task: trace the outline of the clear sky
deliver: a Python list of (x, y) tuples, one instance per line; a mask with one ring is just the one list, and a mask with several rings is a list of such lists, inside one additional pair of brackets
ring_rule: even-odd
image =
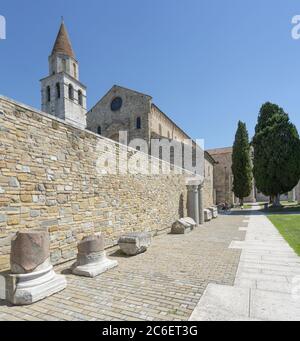
[(206, 148), (228, 146), (232, 144), (238, 119), (245, 121), (252, 136), (260, 106), (266, 101), (272, 101), (284, 107), (300, 131), (300, 41), (291, 38), (292, 17), (300, 13), (300, 0), (114, 0), (53, 0), (49, 1), (31, 0), (0, 0), (0, 15), (5, 15), (7, 22), (7, 40), (0, 40), (0, 93), (40, 109), (40, 79), (48, 75), (48, 60), (63, 14), (77, 58), (80, 63), (81, 81), (88, 86), (88, 108), (92, 107), (115, 83), (152, 95), (154, 102), (193, 138), (205, 138)]

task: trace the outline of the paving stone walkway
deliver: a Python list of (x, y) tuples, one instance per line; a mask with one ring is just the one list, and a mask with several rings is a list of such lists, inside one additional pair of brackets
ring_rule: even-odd
[(110, 257), (119, 261), (118, 267), (94, 279), (77, 277), (68, 272), (69, 263), (55, 270), (66, 273), (68, 284), (67, 289), (51, 297), (27, 307), (15, 307), (7, 305), (7, 302), (0, 301), (0, 320), (136, 320), (188, 320), (209, 283), (233, 286), (242, 250), (229, 248), (231, 242), (245, 240), (245, 231), (239, 231), (239, 227), (248, 225), (242, 223), (243, 216), (229, 216), (220, 217), (187, 235), (164, 235), (154, 238), (151, 248), (145, 253), (135, 257), (127, 258), (117, 253)]
[(229, 248), (242, 250), (241, 260), (239, 266), (235, 282), (233, 287), (223, 286), (211, 284), (209, 285), (192, 315), (190, 320), (300, 320), (300, 258), (287, 243), (267, 217), (257, 212), (250, 217), (248, 227), (239, 229), (247, 232), (245, 241), (233, 241)]

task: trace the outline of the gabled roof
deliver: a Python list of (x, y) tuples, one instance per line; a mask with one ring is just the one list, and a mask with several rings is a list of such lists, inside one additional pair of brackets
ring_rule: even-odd
[(144, 93), (139, 92), (122, 86), (117, 85), (113, 85), (101, 99), (87, 112), (92, 112), (95, 107), (111, 92), (116, 89), (123, 89), (127, 91), (129, 91), (138, 95), (141, 95), (146, 97), (150, 100), (152, 100), (152, 98), (151, 96)]
[(220, 148), (210, 149), (206, 151), (212, 155), (216, 155), (225, 154), (232, 153), (232, 147), (222, 147), (224, 148)]
[(74, 51), (73, 51), (72, 47), (67, 30), (64, 24), (64, 22), (62, 22), (53, 48), (52, 53), (52, 55), (56, 53), (60, 53), (66, 55), (75, 59)]
[(138, 95), (141, 95), (147, 97), (151, 100), (152, 100), (152, 96), (149, 95), (141, 92), (139, 92), (135, 90), (130, 89), (119, 85), (114, 85), (111, 90), (113, 90), (115, 88), (120, 88), (134, 93)]

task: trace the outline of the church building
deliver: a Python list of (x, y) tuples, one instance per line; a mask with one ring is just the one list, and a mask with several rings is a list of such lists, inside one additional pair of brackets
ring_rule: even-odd
[[(76, 59), (68, 33), (64, 23), (62, 22), (49, 59), (49, 75), (41, 80), (42, 104), (42, 111), (55, 116), (71, 124), (83, 129), (87, 129), (97, 134), (119, 142), (119, 132), (127, 131), (128, 142), (137, 138), (142, 139), (148, 143), (149, 147), (152, 139), (160, 139), (165, 138), (171, 141), (177, 142), (182, 145), (187, 140), (193, 140), (154, 103), (151, 96), (115, 84), (87, 113), (87, 100), (86, 87), (80, 82), (79, 73), (79, 64)], [(203, 170), (205, 181), (205, 206), (210, 208), (215, 202), (215, 195), (213, 187), (213, 181), (215, 160), (209, 153), (205, 151)]]

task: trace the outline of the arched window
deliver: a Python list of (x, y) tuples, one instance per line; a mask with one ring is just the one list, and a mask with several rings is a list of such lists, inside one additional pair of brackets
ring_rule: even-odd
[(83, 97), (82, 92), (80, 89), (78, 92), (78, 101), (79, 105), (81, 105), (82, 107), (83, 103)]
[(174, 165), (175, 163), (175, 150), (174, 146), (171, 146), (170, 149), (170, 161), (171, 165)]
[(61, 96), (60, 85), (59, 83), (58, 83), (56, 83), (56, 96), (58, 100)]
[(50, 102), (51, 100), (51, 90), (50, 86), (47, 86), (47, 101)]
[(74, 78), (77, 78), (77, 68), (75, 63), (73, 63), (74, 74)]
[(163, 148), (161, 147), (159, 147), (159, 159), (162, 160), (163, 158)]
[(141, 129), (141, 117), (137, 117), (136, 124), (136, 129)]
[(74, 89), (72, 85), (70, 83), (69, 86), (69, 98), (70, 100), (74, 100)]
[(98, 125), (97, 132), (100, 136), (102, 133), (102, 131), (101, 126), (99, 126)]

